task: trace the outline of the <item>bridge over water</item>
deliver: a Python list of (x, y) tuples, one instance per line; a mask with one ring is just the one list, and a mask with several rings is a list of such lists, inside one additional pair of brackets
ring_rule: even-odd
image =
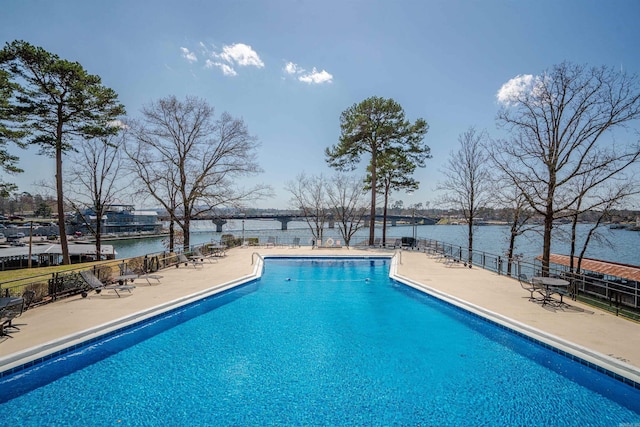
[[(191, 220), (211, 220), (216, 226), (216, 231), (221, 232), (224, 224), (231, 220), (275, 220), (281, 222), (281, 230), (287, 230), (288, 223), (292, 221), (305, 221), (307, 216), (299, 214), (260, 214), (254, 215), (239, 214), (235, 215), (215, 215), (199, 215)], [(402, 215), (387, 215), (387, 221), (392, 226), (396, 226), (398, 222), (403, 222), (412, 225), (434, 225), (439, 220), (433, 218), (420, 216)], [(335, 228), (335, 220), (329, 218), (329, 228)], [(376, 215), (376, 221), (382, 222), (383, 215)], [(366, 214), (364, 222), (368, 224), (370, 216)], [(170, 219), (161, 217), (161, 220), (167, 221)]]

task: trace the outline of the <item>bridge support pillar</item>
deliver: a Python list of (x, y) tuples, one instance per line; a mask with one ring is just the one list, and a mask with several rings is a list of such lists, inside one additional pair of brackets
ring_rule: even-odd
[(222, 232), (222, 229), (223, 225), (227, 223), (227, 221), (223, 219), (213, 219), (212, 221), (216, 226), (216, 232)]
[(390, 222), (391, 222), (391, 226), (396, 226), (397, 224), (397, 223), (396, 219), (391, 219)]
[(287, 224), (293, 219), (290, 217), (277, 217), (279, 218), (275, 218), (280, 222), (281, 222), (281, 230), (287, 230)]
[(335, 221), (332, 219), (331, 218), (328, 222), (328, 228), (330, 229), (334, 229), (335, 227)]

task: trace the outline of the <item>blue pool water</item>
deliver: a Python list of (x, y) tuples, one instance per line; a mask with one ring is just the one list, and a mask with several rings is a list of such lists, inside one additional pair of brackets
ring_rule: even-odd
[(389, 261), (380, 259), (322, 260), (267, 259), (263, 278), (88, 346), (0, 380), (0, 411), (3, 425), (238, 425), (541, 425), (616, 426), (640, 422), (640, 392), (525, 339), (389, 279)]

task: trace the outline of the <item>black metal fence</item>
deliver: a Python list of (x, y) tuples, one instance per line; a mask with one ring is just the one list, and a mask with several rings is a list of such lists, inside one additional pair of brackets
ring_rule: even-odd
[[(96, 263), (89, 267), (85, 264), (78, 264), (67, 270), (48, 274), (42, 274), (5, 282), (0, 284), (0, 296), (9, 297), (15, 297), (28, 295), (28, 306), (34, 306), (56, 301), (57, 299), (80, 294), (92, 290), (79, 276), (80, 271), (90, 269), (102, 282), (107, 283), (111, 282), (115, 276), (121, 275), (123, 271), (132, 271), (138, 274), (152, 273), (171, 266), (178, 266), (178, 253), (161, 252), (128, 259), (117, 263), (112, 260), (101, 263)], [(205, 245), (199, 249), (206, 252), (208, 247)]]
[(441, 257), (451, 262), (458, 262), (470, 268), (479, 267), (517, 279), (524, 277), (530, 278), (544, 275), (561, 278), (570, 281), (569, 292), (572, 299), (579, 299), (597, 306), (635, 319), (640, 318), (640, 288), (638, 282), (621, 278), (617, 280), (607, 280), (602, 276), (598, 276), (591, 274), (582, 274), (569, 271), (567, 267), (556, 265), (551, 265), (547, 274), (543, 274), (542, 262), (538, 261), (526, 261), (519, 257), (510, 257), (479, 251), (470, 252), (468, 248), (435, 240), (421, 239), (410, 249), (421, 250), (436, 257)]

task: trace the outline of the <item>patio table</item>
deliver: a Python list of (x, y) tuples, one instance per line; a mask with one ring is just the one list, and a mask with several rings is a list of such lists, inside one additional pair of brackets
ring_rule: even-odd
[(532, 281), (534, 285), (538, 284), (543, 286), (544, 293), (543, 291), (542, 305), (550, 303), (558, 302), (550, 296), (554, 293), (558, 293), (561, 297), (560, 304), (562, 304), (562, 297), (566, 292), (569, 285), (569, 281), (560, 278), (548, 277), (537, 276), (533, 277)]

